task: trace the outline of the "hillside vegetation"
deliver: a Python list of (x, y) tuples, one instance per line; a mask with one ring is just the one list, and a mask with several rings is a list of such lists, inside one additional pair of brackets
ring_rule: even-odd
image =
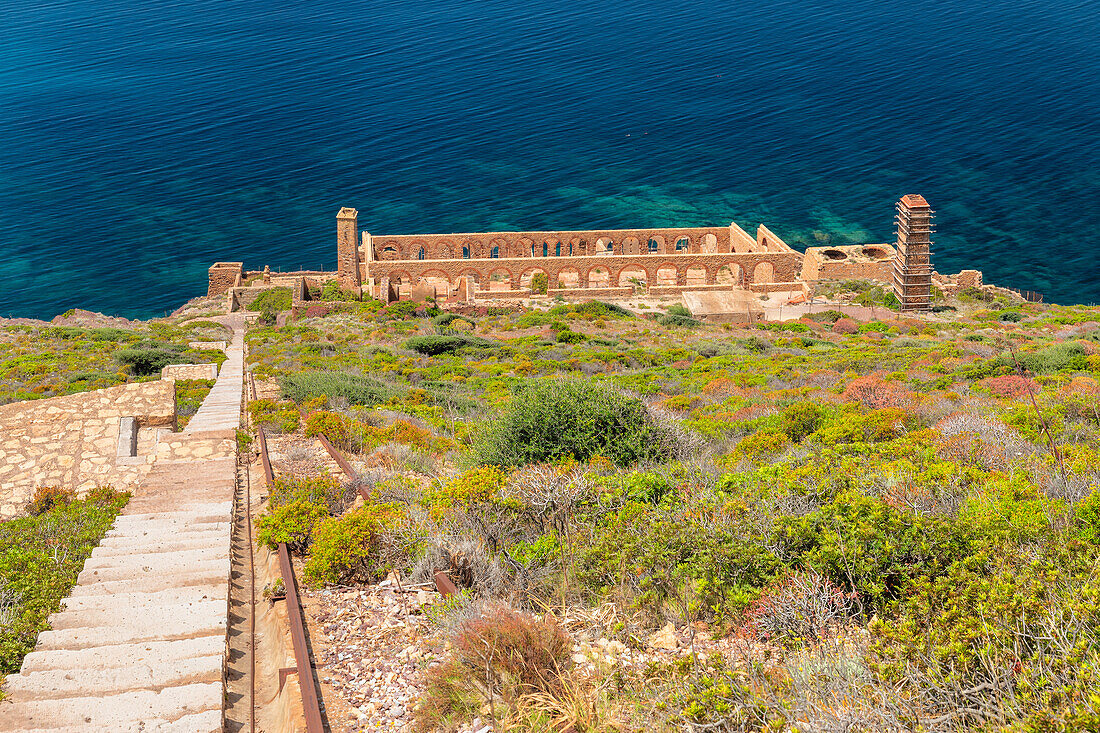
[[(368, 302), (288, 325), (249, 330), (250, 361), (257, 377), (280, 383), (284, 398), (252, 403), (253, 419), (271, 433), (325, 434), (363, 468), (356, 487), (322, 476), (282, 475), (260, 532), (267, 542), (287, 541), (305, 558), (304, 579), (312, 585), (374, 583), (393, 571), (415, 582), (442, 568), (465, 590), (438, 622), (451, 651), (429, 670), (417, 717), (422, 730), (445, 728), (493, 715), (501, 726), (538, 730), (1047, 730), (1100, 727), (1100, 564), (1100, 311), (1081, 307), (956, 303), (958, 312), (857, 324), (834, 312), (752, 328), (705, 326), (681, 314), (641, 317), (605, 303), (468, 311), (460, 318), (421, 305)], [(680, 650), (673, 656), (624, 665), (654, 646)], [(574, 653), (584, 640), (601, 642), (595, 657)], [(361, 485), (372, 500), (351, 502)]]

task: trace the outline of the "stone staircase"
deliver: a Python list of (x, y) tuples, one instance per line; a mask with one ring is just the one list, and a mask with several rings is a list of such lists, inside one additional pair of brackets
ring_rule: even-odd
[(235, 335), (219, 379), (184, 434), (170, 437), (138, 491), (87, 561), (61, 611), (50, 617), (51, 630), (40, 633), (35, 650), (25, 658), (20, 673), (9, 677), (4, 686), (7, 697), (0, 705), (0, 731), (177, 731), (191, 733), (222, 730), (223, 687), (229, 583), (232, 504), (235, 476), (234, 429), (239, 425), (243, 364), (243, 324), (233, 321)]

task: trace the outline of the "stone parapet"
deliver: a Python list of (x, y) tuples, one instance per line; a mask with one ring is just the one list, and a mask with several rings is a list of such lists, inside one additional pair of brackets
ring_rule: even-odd
[(148, 473), (163, 433), (174, 430), (176, 420), (174, 383), (170, 380), (121, 385), (101, 390), (40, 400), (19, 402), (0, 406), (0, 517), (9, 518), (21, 512), (39, 487), (54, 486), (74, 490), (79, 496), (98, 485), (109, 484), (119, 490), (130, 490)]

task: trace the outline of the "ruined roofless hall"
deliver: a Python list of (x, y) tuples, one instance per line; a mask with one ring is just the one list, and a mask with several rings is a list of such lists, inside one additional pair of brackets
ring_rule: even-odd
[[(448, 284), (452, 291), (469, 288), (476, 292), (489, 292), (492, 279), (509, 281), (511, 290), (517, 291), (537, 273), (545, 273), (550, 291), (585, 289), (615, 289), (631, 277), (673, 292), (698, 286), (728, 289), (730, 284), (745, 286), (795, 282), (803, 257), (764, 226), (759, 227), (755, 239), (735, 224), (719, 227), (401, 235), (375, 235), (359, 231), (356, 210), (344, 207), (338, 214), (338, 273), (341, 283), (383, 299), (393, 299), (403, 286), (415, 285), (427, 280)], [(703, 281), (692, 287), (688, 285), (689, 269)], [(726, 285), (719, 285), (719, 272), (726, 268)]]
[(295, 302), (307, 300), (306, 285), (335, 280), (348, 289), (386, 301), (433, 297), (441, 301), (466, 302), (474, 298), (515, 299), (534, 295), (536, 275), (543, 275), (546, 295), (567, 297), (630, 297), (641, 284), (649, 295), (674, 296), (686, 291), (729, 291), (732, 287), (760, 293), (801, 291), (807, 294), (812, 283), (822, 279), (871, 279), (891, 284), (904, 310), (929, 310), (931, 302), (931, 209), (921, 195), (907, 194), (897, 203), (897, 245), (881, 244), (808, 248), (805, 255), (793, 249), (764, 225), (758, 227), (755, 238), (733, 222), (726, 227), (667, 227), (663, 228), (396, 235), (375, 235), (359, 229), (357, 210), (343, 207), (337, 215), (337, 272), (245, 272), (242, 262), (217, 262), (209, 270), (208, 296), (229, 295), (229, 311), (246, 306), (265, 287), (288, 286), (296, 291)]

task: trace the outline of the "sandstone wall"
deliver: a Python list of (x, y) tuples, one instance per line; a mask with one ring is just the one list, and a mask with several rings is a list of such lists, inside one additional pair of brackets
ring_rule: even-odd
[(203, 380), (216, 379), (218, 369), (216, 364), (212, 363), (204, 364), (180, 364), (168, 365), (162, 368), (161, 378), (165, 380)]
[(208, 296), (220, 295), (226, 293), (231, 288), (240, 284), (243, 273), (243, 263), (237, 262), (219, 262), (211, 266), (208, 271)]
[(172, 380), (121, 385), (101, 390), (40, 400), (19, 402), (0, 406), (0, 517), (8, 518), (22, 512), (39, 486), (56, 486), (72, 489), (81, 495), (97, 485), (108, 484), (119, 490), (130, 490), (146, 475), (152, 464), (162, 432), (175, 429), (175, 389)]

